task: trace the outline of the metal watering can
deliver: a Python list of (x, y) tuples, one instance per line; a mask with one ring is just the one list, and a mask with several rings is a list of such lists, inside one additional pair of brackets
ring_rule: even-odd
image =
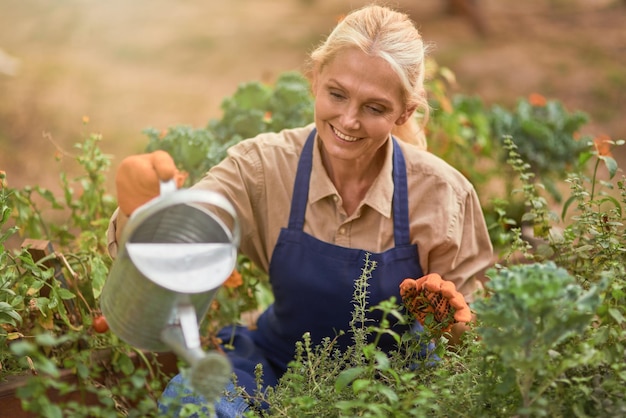
[(172, 351), (189, 364), (188, 377), (195, 390), (209, 399), (217, 398), (230, 379), (232, 365), (224, 355), (213, 352), (206, 352), (201, 348), (198, 319), (204, 317), (218, 288), (229, 276), (235, 267), (240, 236), (239, 225), (235, 210), (224, 197), (213, 192), (187, 189), (176, 190), (175, 182), (161, 183), (161, 195), (134, 211), (123, 232), (118, 254), (112, 266), (100, 298), (101, 308), (111, 330), (126, 342), (138, 348), (153, 351)]

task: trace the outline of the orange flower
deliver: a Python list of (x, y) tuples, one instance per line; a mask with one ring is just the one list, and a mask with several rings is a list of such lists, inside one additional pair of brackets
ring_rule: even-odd
[(270, 111), (266, 111), (263, 118), (263, 121), (267, 123), (270, 123), (272, 119), (272, 112)]
[(4, 170), (0, 170), (0, 190), (3, 188), (7, 187), (6, 177), (6, 173)]
[(612, 157), (611, 148), (612, 142), (609, 136), (605, 134), (602, 134), (595, 137), (593, 141), (594, 142), (594, 146), (599, 156), (603, 156)]
[(547, 102), (546, 98), (542, 95), (538, 93), (531, 93), (528, 98), (529, 103), (533, 106), (540, 107), (544, 107), (547, 103)]
[(224, 283), (223, 286), (229, 288), (236, 288), (242, 285), (243, 284), (243, 280), (241, 275), (238, 271), (237, 269), (234, 269), (230, 276), (227, 279)]
[(86, 116), (86, 115), (82, 117), (82, 121), (84, 125), (85, 124), (89, 123), (89, 116)]

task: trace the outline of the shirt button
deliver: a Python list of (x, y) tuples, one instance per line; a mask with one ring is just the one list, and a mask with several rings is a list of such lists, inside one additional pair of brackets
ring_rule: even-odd
[(345, 228), (341, 227), (343, 228), (340, 228), (338, 232), (339, 232), (340, 235), (344, 235), (345, 233)]
[(336, 195), (335, 196), (334, 194), (333, 199), (336, 203), (339, 199), (340, 198)]

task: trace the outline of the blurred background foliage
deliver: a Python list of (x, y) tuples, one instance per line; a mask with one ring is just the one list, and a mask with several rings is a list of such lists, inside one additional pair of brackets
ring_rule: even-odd
[[(59, 158), (68, 172), (78, 172), (71, 146), (91, 131), (103, 134), (102, 151), (113, 156), (112, 169), (127, 154), (144, 151), (146, 140), (144, 130), (151, 127), (161, 132), (180, 125), (203, 130), (211, 119), (223, 117), (222, 98), (233, 96), (241, 84), (252, 80), (271, 85), (286, 71), (300, 71), (308, 53), (328, 32), (339, 18), (350, 9), (367, 3), (361, 0), (240, 0), (229, 2), (174, 2), (155, 0), (149, 4), (120, 1), (96, 2), (85, 0), (46, 1), (0, 0), (0, 169), (8, 172), (15, 188), (29, 184), (57, 187), (49, 172)], [(433, 60), (456, 75), (446, 81), (448, 91), (470, 97), (478, 95), (488, 109), (495, 103), (512, 113), (519, 98), (534, 92), (561, 102), (567, 110), (580, 109), (591, 117), (585, 128), (594, 135), (602, 133), (614, 138), (626, 137), (620, 111), (626, 101), (625, 34), (622, 27), (626, 12), (621, 0), (530, 0), (522, 3), (511, 0), (476, 0), (484, 27), (479, 31), (468, 18), (450, 10), (451, 0), (395, 0), (392, 4), (410, 13), (431, 46)], [(479, 145), (488, 149), (488, 137), (477, 138)], [(468, 112), (475, 103), (463, 103)]]

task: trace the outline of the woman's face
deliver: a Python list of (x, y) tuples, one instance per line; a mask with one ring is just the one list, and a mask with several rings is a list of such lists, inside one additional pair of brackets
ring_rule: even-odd
[(401, 84), (397, 75), (386, 61), (379, 57), (371, 57), (354, 47), (341, 52), (330, 62), (317, 72), (313, 80), (313, 92), (315, 96), (315, 123), (325, 151), (328, 157), (343, 160), (359, 160), (363, 163), (373, 159), (378, 151), (387, 139), (394, 125), (403, 123), (412, 115), (415, 108), (407, 109), (404, 103)]

